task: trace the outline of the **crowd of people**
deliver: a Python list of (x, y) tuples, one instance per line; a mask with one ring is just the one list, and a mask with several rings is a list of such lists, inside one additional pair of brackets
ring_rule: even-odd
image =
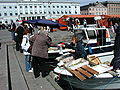
[(87, 27), (87, 20), (85, 19), (82, 20), (82, 23), (78, 17), (74, 18), (70, 17), (68, 19), (67, 17), (68, 26), (68, 30), (72, 30), (70, 31), (74, 32), (74, 28), (80, 28), (80, 25), (84, 25), (82, 26)]
[(49, 58), (48, 55), (48, 48), (51, 47), (55, 46), (56, 47), (64, 47), (69, 48), (72, 49), (70, 52), (73, 56), (74, 59), (81, 58), (86, 58), (86, 53), (83, 46), (82, 47), (82, 43), (81, 40), (77, 39), (79, 38), (75, 36), (72, 37), (72, 40), (70, 44), (64, 44), (64, 46), (63, 45), (63, 44), (54, 43), (52, 42), (52, 38), (48, 35), (48, 31), (46, 30), (39, 30), (38, 33), (34, 34), (34, 32), (33, 34), (34, 28), (28, 24), (23, 22), (19, 25), (17, 26), (12, 20), (11, 24), (11, 28), (10, 33), (11, 31), (12, 38), (16, 43), (16, 51), (21, 51), (19, 52), (24, 54), (25, 68), (26, 72), (33, 72), (35, 78), (39, 77), (41, 74), (42, 76), (43, 77), (49, 74), (45, 68), (46, 68), (46, 63)]
[[(49, 57), (48, 56), (48, 48), (51, 47), (55, 46), (56, 47), (63, 47), (73, 49), (70, 52), (74, 59), (82, 58), (87, 59), (87, 54), (82, 43), (82, 37), (81, 39), (79, 38), (75, 35), (72, 37), (71, 42), (70, 44), (64, 43), (65, 44), (60, 44), (56, 43), (56, 44), (52, 42), (52, 38), (50, 38), (47, 31), (45, 30), (41, 30), (37, 33), (35, 34), (33, 33), (34, 29), (34, 27), (30, 24), (24, 23), (23, 21), (20, 25), (16, 25), (12, 20), (11, 22), (11, 26), (9, 31), (11, 32), (12, 38), (16, 43), (16, 50), (19, 51), (24, 54), (25, 66), (26, 73), (27, 72), (33, 72), (33, 73), (35, 77), (36, 78), (40, 76), (40, 72), (41, 73), (43, 77), (49, 74), (44, 68), (45, 64)], [(111, 65), (113, 66), (114, 70), (120, 69), (120, 48), (119, 50), (120, 41), (119, 37), (120, 33), (120, 24), (116, 24), (115, 29), (116, 36), (115, 39), (114, 56), (113, 61), (112, 59)], [(84, 20), (84, 25), (86, 26), (87, 24), (86, 20)], [(80, 23), (76, 17), (76, 22), (80, 24)]]

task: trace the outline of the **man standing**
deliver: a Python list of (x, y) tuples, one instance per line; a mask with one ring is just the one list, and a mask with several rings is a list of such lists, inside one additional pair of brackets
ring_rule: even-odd
[(15, 35), (16, 39), (15, 37), (16, 46), (16, 50), (19, 51), (19, 49), (22, 54), (22, 50), (21, 45), (23, 37), (24, 27), (24, 23), (20, 23), (22, 24), (18, 26), (15, 32)]
[(16, 25), (13, 21), (12, 19), (11, 21), (10, 29), (12, 38), (13, 41), (15, 39), (15, 35)]
[(115, 70), (119, 69), (120, 71), (120, 24), (119, 24), (116, 29), (115, 32), (116, 34), (114, 46), (114, 57), (111, 63), (111, 65), (112, 65), (114, 70)]
[(38, 33), (40, 34), (37, 34), (30, 38), (30, 42), (33, 43), (32, 46), (32, 58), (33, 56), (32, 61), (32, 65), (35, 78), (39, 77), (40, 76), (40, 72), (41, 72), (43, 77), (48, 74), (45, 69), (45, 63), (48, 57), (48, 47), (51, 46), (55, 46), (55, 44), (53, 44), (47, 35), (47, 32), (43, 31), (41, 32)]

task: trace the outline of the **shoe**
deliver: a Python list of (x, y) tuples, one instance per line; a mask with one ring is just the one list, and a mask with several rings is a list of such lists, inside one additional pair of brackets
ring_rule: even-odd
[(20, 53), (23, 53), (23, 50), (20, 50)]
[(30, 71), (29, 69), (29, 72), (33, 72), (32, 68)]
[(40, 74), (38, 74), (34, 76), (36, 77), (34, 78), (38, 78), (40, 75)]
[(45, 77), (49, 75), (49, 73), (47, 72), (42, 72), (42, 77)]

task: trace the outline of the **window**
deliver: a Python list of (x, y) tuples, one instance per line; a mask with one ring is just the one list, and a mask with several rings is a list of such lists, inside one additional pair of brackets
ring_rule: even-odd
[(87, 30), (88, 36), (88, 38), (93, 39), (97, 38), (96, 37), (95, 32), (94, 30)]
[(63, 6), (60, 7), (63, 8)]
[(46, 12), (43, 13), (46, 14)]
[(22, 8), (22, 6), (19, 7)]
[(7, 16), (7, 13), (4, 13), (4, 16)]
[(18, 13), (15, 13), (15, 15), (18, 15)]
[(47, 13), (52, 14), (50, 12)]
[(5, 9), (6, 9), (6, 6), (2, 7)]
[(55, 12), (52, 13), (55, 14)]
[(57, 13), (58, 14), (59, 14), (58, 10)]
[(40, 13), (41, 14), (42, 14), (41, 10)]
[(41, 6), (38, 7), (41, 8)]
[(32, 6), (29, 7), (32, 8)]
[(55, 6), (52, 7), (55, 8)]
[(13, 7), (9, 6), (10, 9)]
[(50, 6), (47, 7), (50, 8)]
[(27, 8), (27, 6), (24, 7)]
[(17, 6), (14, 7), (17, 8)]
[(71, 11), (69, 11), (69, 14), (71, 14)]
[(0, 16), (3, 16), (1, 14), (0, 12)]
[(63, 11), (61, 11), (61, 14), (63, 14)]
[(36, 8), (37, 8), (37, 6), (33, 6)]
[(25, 12), (25, 14), (28, 14), (28, 12)]
[(59, 8), (59, 6), (56, 7)]
[(46, 8), (46, 6), (43, 7)]
[(33, 14), (33, 12), (30, 12), (30, 14)]
[(34, 13), (37, 14), (37, 12)]
[(68, 7), (71, 8), (71, 6)]
[(64, 7), (67, 8), (67, 6)]
[(83, 38), (83, 40), (88, 39), (86, 37), (85, 30), (81, 29), (76, 31), (76, 35), (80, 38), (84, 37)]
[(14, 14), (10, 13), (10, 17), (11, 16)]
[(20, 13), (21, 16), (23, 13)]

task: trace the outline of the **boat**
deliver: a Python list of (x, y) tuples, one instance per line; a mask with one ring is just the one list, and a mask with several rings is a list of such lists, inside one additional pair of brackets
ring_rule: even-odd
[[(82, 29), (77, 29), (75, 32), (76, 35), (84, 35), (83, 40), (85, 47), (85, 48), (88, 53), (87, 58), (89, 59), (85, 60), (81, 58), (77, 60), (73, 60), (69, 53), (65, 53), (59, 57), (56, 58), (59, 62), (57, 67), (54, 69), (54, 73), (56, 77), (56, 81), (62, 86), (66, 86), (68, 88), (62, 87), (66, 90), (79, 90), (83, 89), (87, 90), (100, 89), (109, 89), (113, 90), (116, 89), (120, 89), (120, 72), (119, 70), (115, 71), (112, 71), (113, 67), (109, 65), (111, 64), (110, 63), (113, 58), (114, 57), (113, 52), (114, 43), (111, 42), (110, 34), (108, 29), (106, 28), (80, 28)], [(90, 62), (90, 58), (95, 58), (93, 59), (95, 60), (91, 59), (91, 61)], [(89, 50), (89, 46), (90, 48), (92, 51)], [(86, 69), (86, 67), (88, 68), (90, 69)], [(83, 62), (80, 61), (82, 60)], [(81, 70), (82, 68), (82, 72)], [(81, 36), (80, 37), (81, 39)]]
[[(59, 84), (63, 84), (60, 86), (65, 86), (69, 88), (69, 90), (79, 90), (83, 89), (88, 90), (99, 89), (103, 90), (102, 89), (114, 90), (115, 89), (120, 89), (120, 72), (119, 70), (115, 72), (111, 70), (113, 69), (113, 67), (109, 65), (111, 61), (114, 56), (113, 57), (113, 52), (105, 52), (107, 53), (97, 54), (89, 55), (89, 57), (94, 57), (99, 58), (99, 59), (101, 63), (97, 64), (98, 65), (94, 64), (90, 64), (92, 63), (87, 60), (83, 62), (85, 63), (80, 63), (78, 62), (82, 59), (77, 60), (73, 60), (71, 63), (68, 59), (67, 62), (67, 64), (63, 63), (63, 61), (61, 61), (59, 62), (57, 67), (54, 69), (54, 73), (57, 77), (56, 80)], [(95, 73), (94, 75), (93, 72), (91, 77), (87, 76), (81, 72), (80, 73), (80, 70), (78, 74), (82, 74), (84, 77), (80, 78), (81, 76), (79, 78), (79, 75), (77, 76), (76, 77), (77, 73), (71, 72), (70, 70), (74, 71), (78, 71), (80, 69), (83, 69), (84, 66), (87, 66), (100, 73)], [(90, 71), (84, 70), (88, 72)], [(86, 79), (84, 79), (85, 76)], [(91, 70), (90, 73), (91, 75)], [(67, 66), (64, 66), (65, 65)], [(67, 67), (68, 66), (70, 67)]]
[(110, 32), (109, 32), (108, 28), (101, 28), (91, 27), (88, 27), (84, 28), (76, 29), (74, 30), (76, 35), (81, 38), (82, 38), (83, 44), (84, 42), (84, 47), (85, 47), (88, 54), (95, 54), (100, 53), (109, 52), (113, 50), (114, 44), (110, 36)]

